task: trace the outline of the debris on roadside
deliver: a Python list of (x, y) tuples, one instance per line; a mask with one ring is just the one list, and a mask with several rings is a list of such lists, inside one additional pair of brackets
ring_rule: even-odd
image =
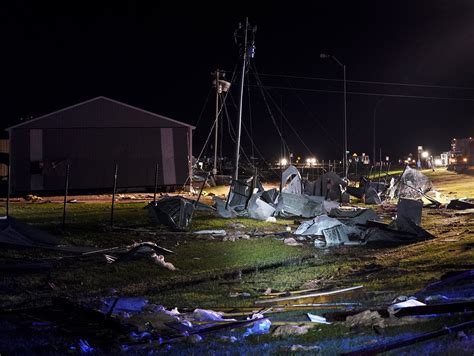
[(273, 331), (272, 336), (277, 337), (282, 337), (306, 334), (311, 327), (312, 326), (305, 325), (301, 326), (295, 325), (280, 325)]
[(43, 201), (43, 198), (39, 196), (32, 194), (28, 194), (27, 196), (26, 194), (25, 200), (29, 202), (38, 202)]
[(328, 322), (325, 317), (324, 317), (309, 313), (305, 314), (307, 315), (311, 322), (322, 324), (331, 324), (331, 322)]
[(163, 267), (173, 271), (176, 269), (173, 264), (165, 261), (164, 257), (161, 253), (169, 254), (173, 252), (156, 244), (152, 242), (140, 242), (127, 247), (127, 250), (118, 257), (111, 255), (104, 255), (108, 263), (115, 263), (127, 261), (138, 258), (148, 258), (157, 264), (161, 265)]
[(302, 246), (303, 244), (299, 242), (297, 242), (294, 238), (290, 237), (289, 238), (285, 238), (283, 241), (285, 245), (290, 246)]
[(302, 180), (300, 173), (294, 166), (289, 166), (282, 174), (281, 184), (282, 188), (280, 192), (274, 188), (266, 191), (258, 178), (252, 177), (246, 180), (239, 180), (232, 183), (227, 201), (222, 200), (218, 197), (213, 197), (218, 214), (225, 218), (240, 216), (266, 221), (273, 221), (274, 216), (282, 216), (287, 217), (298, 216), (309, 218), (323, 214), (338, 206), (340, 201), (348, 201), (348, 196), (343, 189), (348, 184), (333, 172), (329, 172), (318, 178), (317, 182), (310, 182)]
[(347, 316), (345, 323), (345, 326), (351, 329), (362, 327), (372, 327), (377, 326), (381, 328), (385, 328), (385, 322), (384, 320), (377, 311), (366, 310), (358, 314), (354, 315)]
[(447, 206), (445, 207), (448, 209), (465, 210), (470, 209), (474, 209), (474, 199), (471, 199), (463, 198), (461, 199), (457, 199), (451, 200)]
[(216, 237), (223, 237), (227, 235), (227, 232), (224, 230), (199, 230), (193, 232), (194, 234), (203, 235), (210, 235)]
[(54, 236), (44, 231), (30, 225), (22, 222), (12, 217), (0, 217), (0, 244), (12, 246), (29, 247), (54, 248), (59, 245), (59, 240)]
[(194, 204), (189, 200), (179, 196), (173, 197), (166, 197), (156, 202), (157, 203), (151, 202), (147, 207), (152, 221), (157, 224), (162, 224), (175, 231), (182, 231), (188, 226), (191, 221), (195, 208)]

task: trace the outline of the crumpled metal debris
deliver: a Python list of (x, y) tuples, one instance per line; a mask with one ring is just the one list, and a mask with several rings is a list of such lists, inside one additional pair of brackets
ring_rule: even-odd
[(127, 247), (127, 251), (123, 253), (118, 257), (111, 255), (104, 255), (108, 263), (114, 263), (126, 261), (137, 258), (149, 258), (154, 262), (172, 271), (177, 270), (172, 263), (166, 262), (164, 256), (160, 253), (173, 253), (173, 251), (169, 250), (158, 245), (152, 242), (143, 242), (141, 243), (137, 243)]
[(377, 227), (369, 228), (366, 233), (365, 238), (367, 242), (389, 243), (398, 244), (413, 243), (434, 238), (435, 237), (421, 227), (417, 225), (411, 220), (401, 214), (394, 221), (387, 225), (383, 226), (381, 224)]
[(300, 194), (294, 194), (282, 192), (280, 195), (279, 201), (276, 210), (280, 216), (300, 216), (306, 218), (317, 216), (326, 212), (323, 205), (322, 200), (312, 199), (309, 196)]
[[(347, 183), (334, 172), (325, 173), (320, 179), (320, 189), (315, 191), (316, 183), (302, 181), (300, 173), (296, 167), (290, 165), (282, 174), (282, 191), (278, 192), (275, 188), (265, 191), (260, 180), (251, 178), (244, 181), (236, 181), (231, 187), (227, 203), (215, 196), (214, 199), (218, 214), (222, 217), (228, 218), (239, 216), (243, 216), (265, 221), (272, 221), (272, 217), (278, 216), (311, 218), (326, 213), (339, 205), (338, 201), (348, 201), (349, 196), (344, 191)], [(302, 188), (306, 184), (306, 188)]]
[(0, 244), (28, 247), (52, 247), (59, 244), (59, 240), (54, 236), (37, 228), (22, 222), (12, 217), (2, 217), (0, 220)]
[(261, 220), (266, 220), (270, 217), (272, 217), (276, 210), (273, 206), (261, 199), (261, 195), (264, 193), (254, 193), (251, 197), (248, 203), (248, 213), (249, 217), (254, 219)]
[(474, 209), (474, 199), (470, 199), (464, 198), (462, 199), (457, 199), (451, 200), (447, 206), (447, 209), (454, 209), (461, 210), (470, 209)]
[(341, 222), (335, 218), (330, 217), (326, 215), (321, 215), (316, 217), (311, 220), (305, 221), (299, 226), (295, 232), (295, 235), (323, 235), (323, 230), (335, 227), (336, 226), (342, 226)]
[(315, 182), (305, 181), (304, 184), (304, 191), (307, 195), (314, 196), (321, 196), (326, 199), (340, 201), (344, 193), (347, 186), (347, 182), (334, 172), (328, 172), (317, 178)]
[[(282, 188), (282, 192), (292, 194), (302, 194), (302, 181), (300, 173), (295, 166), (290, 166), (282, 173), (281, 182)], [(289, 184), (288, 182), (289, 179)]]
[(430, 179), (425, 175), (419, 171), (411, 168), (407, 165), (405, 169), (398, 182), (395, 182), (390, 192), (391, 198), (398, 197), (404, 197), (416, 199), (421, 198), (429, 191), (432, 189), (432, 184)]
[(249, 200), (253, 192), (252, 187), (253, 177), (246, 180), (237, 180), (232, 182), (231, 189), (229, 193), (228, 202), (228, 206), (229, 206), (236, 211), (240, 211), (246, 209)]
[(196, 206), (188, 199), (178, 196), (173, 197), (165, 197), (155, 203), (151, 203), (147, 206), (153, 221), (158, 224), (163, 224), (169, 227), (170, 229), (179, 231), (185, 229), (191, 221)]
[(408, 198), (400, 198), (397, 207), (397, 217), (402, 216), (412, 221), (417, 225), (421, 225), (421, 221), (423, 204), (422, 200), (417, 200)]

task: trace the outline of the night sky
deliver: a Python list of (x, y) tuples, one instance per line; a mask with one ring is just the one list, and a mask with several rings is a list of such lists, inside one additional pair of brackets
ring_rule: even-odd
[[(307, 151), (272, 103), (271, 108), (277, 122), (282, 125), (286, 141), (295, 155), (303, 158), (313, 155), (321, 159), (341, 158), (342, 148), (343, 97), (341, 93), (326, 93), (321, 91), (342, 91), (342, 82), (304, 79), (290, 76), (342, 79), (342, 69), (332, 60), (320, 59), (319, 53), (331, 53), (347, 66), (347, 80), (386, 82), (457, 87), (474, 87), (474, 1), (417, 1), (328, 1), (298, 2), (255, 1), (251, 4), (238, 1), (203, 2), (155, 1), (147, 5), (139, 1), (86, 4), (82, 2), (15, 1), (1, 11), (2, 97), (1, 117), (3, 128), (18, 122), (21, 118), (34, 117), (101, 95), (195, 125), (211, 88), (211, 73), (216, 67), (233, 72), (239, 55), (233, 36), (237, 24), (248, 16), (251, 23), (257, 25), (255, 64), (270, 100), (277, 104), (311, 152)], [(376, 102), (377, 151), (381, 146), (383, 154), (398, 157), (416, 151), (416, 145), (423, 145), (434, 153), (448, 150), (451, 138), (474, 135), (474, 89), (390, 85), (348, 82), (348, 91), (369, 94), (348, 94), (348, 145), (351, 152), (372, 154), (372, 124)], [(280, 141), (266, 109), (252, 70), (249, 74), (250, 92), (254, 140), (268, 160), (280, 156)], [(199, 152), (213, 119), (214, 97), (212, 92), (195, 133), (195, 155)], [(387, 97), (381, 101), (381, 94), (434, 97), (439, 99)], [(248, 100), (245, 96), (244, 121), (250, 126)], [(230, 119), (236, 121), (237, 114), (230, 99), (228, 105)], [(231, 140), (226, 138), (225, 152), (232, 156)], [(232, 97), (238, 101), (238, 83), (233, 86)], [(250, 153), (248, 139), (243, 137), (244, 149)], [(471, 100), (447, 100), (439, 98), (463, 98)], [(285, 77), (269, 76), (264, 74), (277, 74)]]

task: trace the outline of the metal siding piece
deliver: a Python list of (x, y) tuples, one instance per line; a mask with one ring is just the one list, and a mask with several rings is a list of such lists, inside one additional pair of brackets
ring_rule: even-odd
[(43, 159), (43, 130), (41, 129), (31, 129), (30, 132), (30, 161), (35, 162), (44, 160)]
[(160, 128), (161, 134), (161, 143), (163, 174), (163, 181), (165, 185), (172, 185), (176, 184), (176, 173), (175, 162), (173, 138), (173, 129), (169, 128)]

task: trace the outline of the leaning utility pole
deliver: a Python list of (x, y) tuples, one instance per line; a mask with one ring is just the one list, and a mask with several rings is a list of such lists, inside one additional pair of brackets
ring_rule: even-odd
[[(248, 31), (251, 30), (253, 34), (256, 32), (256, 27), (249, 27), (248, 17), (246, 19), (244, 30), (242, 49), (242, 67), (241, 76), (240, 91), (239, 108), (239, 112), (237, 130), (237, 136), (235, 153), (234, 172), (233, 179), (234, 181), (238, 180), (239, 160), (240, 152), (241, 130), (242, 121), (242, 117), (243, 95), (246, 70), (247, 62), (249, 56), (253, 58), (255, 49), (254, 40), (249, 48), (248, 43)], [(239, 24), (239, 31), (241, 28), (241, 24)], [(237, 41), (237, 34), (236, 39)]]
[(214, 177), (217, 173), (217, 171), (218, 141), (219, 117), (219, 92), (220, 88), (219, 81), (220, 72), (219, 69), (216, 69), (215, 74), (216, 97), (215, 116), (215, 127), (214, 148), (214, 163), (212, 172)]
[[(219, 123), (220, 113), (222, 109), (222, 105), (224, 104), (224, 100), (222, 100), (221, 107), (219, 107), (219, 98), (220, 94), (229, 90), (231, 83), (228, 82), (220, 78), (225, 78), (225, 72), (218, 69), (210, 75), (215, 76), (214, 83), (216, 90), (216, 95), (215, 118), (215, 127), (214, 150), (214, 163), (212, 172), (214, 176), (217, 174), (218, 161), (219, 159), (218, 155), (219, 139)], [(222, 149), (222, 143), (221, 146)]]

